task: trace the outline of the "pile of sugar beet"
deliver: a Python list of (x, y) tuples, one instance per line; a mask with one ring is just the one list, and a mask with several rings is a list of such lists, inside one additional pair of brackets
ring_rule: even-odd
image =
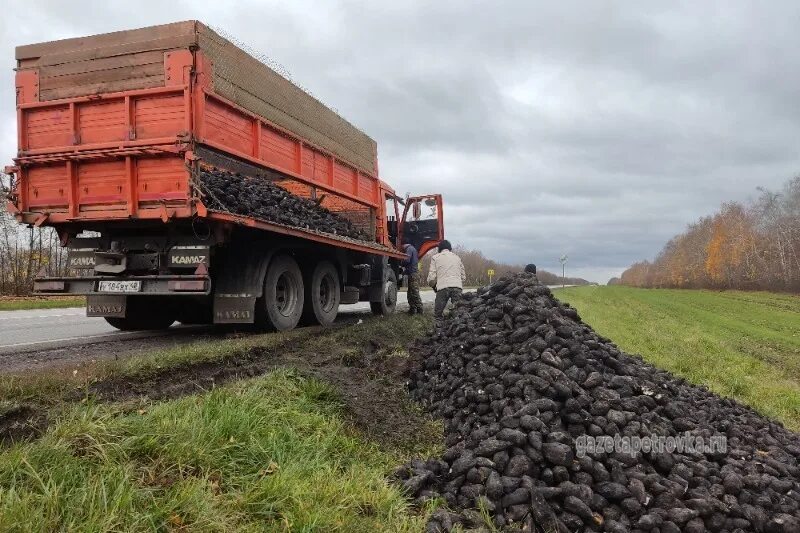
[(205, 170), (199, 174), (199, 187), (208, 209), (219, 210), (294, 227), (362, 240), (369, 240), (368, 236), (354, 226), (349, 220), (330, 211), (312, 200), (292, 194), (266, 177), (252, 177), (220, 170)]
[[(447, 448), (440, 459), (413, 460), (395, 471), (393, 477), (419, 505), (435, 497), (447, 502), (430, 517), (426, 531), (484, 531), (487, 515), (500, 531), (717, 532), (800, 532), (800, 436), (736, 402), (689, 383), (620, 350), (581, 321), (575, 309), (558, 301), (534, 274), (521, 273), (465, 295), (448, 319), (430, 336), (413, 345), (409, 386), (411, 395), (444, 421)], [(597, 447), (578, 454), (577, 439), (587, 436), (683, 436), (726, 437), (727, 449), (637, 451)]]

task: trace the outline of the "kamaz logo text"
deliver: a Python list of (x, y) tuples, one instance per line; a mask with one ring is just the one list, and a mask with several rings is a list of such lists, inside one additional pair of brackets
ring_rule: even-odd
[(70, 263), (70, 266), (75, 267), (91, 267), (95, 266), (95, 258), (92, 256), (86, 256), (82, 257), (72, 257), (69, 259)]
[(118, 314), (124, 311), (122, 306), (115, 306), (93, 305), (89, 305), (88, 308), (89, 313), (102, 314)]
[(206, 262), (207, 256), (203, 255), (198, 255), (190, 256), (172, 256), (171, 260), (173, 264), (188, 265), (201, 263)]
[(227, 310), (225, 311), (217, 311), (215, 316), (219, 319), (251, 319), (251, 312), (247, 310)]

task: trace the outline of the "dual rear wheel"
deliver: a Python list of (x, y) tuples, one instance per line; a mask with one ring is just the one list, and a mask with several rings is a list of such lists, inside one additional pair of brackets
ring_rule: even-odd
[(333, 323), (337, 315), (340, 302), (341, 288), (338, 272), (330, 261), (321, 261), (308, 270), (304, 276), (296, 260), (288, 255), (279, 255), (271, 261), (266, 273), (262, 297), (257, 300), (255, 322), (258, 329), (269, 331), (286, 331), (292, 329), (301, 323), (328, 326)]
[(389, 315), (395, 312), (397, 302), (398, 288), (398, 282), (396, 274), (391, 268), (387, 268), (380, 288), (381, 299), (370, 303), (371, 310), (373, 314), (381, 316)]
[(332, 325), (337, 316), (341, 298), (341, 285), (337, 270), (331, 262), (323, 261), (316, 264), (313, 269), (306, 278), (305, 293), (305, 305), (301, 320), (303, 324), (318, 324), (324, 326)]

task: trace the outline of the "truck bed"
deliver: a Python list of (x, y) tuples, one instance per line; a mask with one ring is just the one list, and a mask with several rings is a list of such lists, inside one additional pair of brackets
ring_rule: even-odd
[[(145, 219), (168, 220), (210, 215), (191, 179), (205, 165), (270, 179), (297, 195), (319, 200), (324, 207), (345, 216), (368, 232), (370, 249), (391, 250), (388, 236), (375, 221), (384, 200), (380, 190), (387, 187), (377, 178), (375, 142), (277, 73), (196, 20), (166, 25), (17, 47), (18, 155), (13, 169), (19, 183), (10, 210), (24, 223), (91, 228), (86, 224)], [(245, 217), (237, 215), (232, 220), (243, 224)]]

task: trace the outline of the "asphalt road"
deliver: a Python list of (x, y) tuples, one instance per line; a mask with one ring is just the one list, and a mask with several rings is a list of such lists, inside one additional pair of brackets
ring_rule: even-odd
[[(0, 354), (5, 354), (44, 350), (73, 346), (135, 339), (156, 336), (185, 335), (202, 330), (208, 330), (207, 326), (181, 326), (176, 324), (168, 330), (159, 332), (121, 332), (112, 327), (103, 318), (85, 317), (85, 308), (52, 309), (9, 311), (0, 311)], [(344, 316), (369, 312), (369, 304), (365, 302), (350, 305), (341, 305), (340, 315)], [(433, 303), (435, 293), (431, 291), (421, 291), (423, 302)], [(406, 294), (402, 291), (398, 296), (398, 306), (402, 309), (407, 308)]]
[[(0, 355), (25, 354), (41, 352), (39, 359), (48, 359), (55, 352), (61, 349), (104, 344), (111, 347), (137, 343), (129, 342), (140, 338), (143, 346), (162, 338), (161, 345), (165, 342), (188, 342), (199, 335), (213, 335), (214, 329), (208, 326), (182, 326), (177, 324), (165, 331), (121, 332), (112, 327), (102, 318), (86, 317), (84, 308), (50, 309), (11, 311), (0, 311)], [(351, 305), (341, 305), (340, 316), (344, 319), (350, 316), (369, 312), (369, 304), (364, 302)], [(423, 290), (421, 296), (424, 303), (432, 304), (436, 295), (433, 291)], [(398, 295), (398, 308), (403, 310), (407, 309), (406, 293), (401, 291)], [(0, 360), (0, 370), (5, 364), (12, 364), (12, 360)]]

